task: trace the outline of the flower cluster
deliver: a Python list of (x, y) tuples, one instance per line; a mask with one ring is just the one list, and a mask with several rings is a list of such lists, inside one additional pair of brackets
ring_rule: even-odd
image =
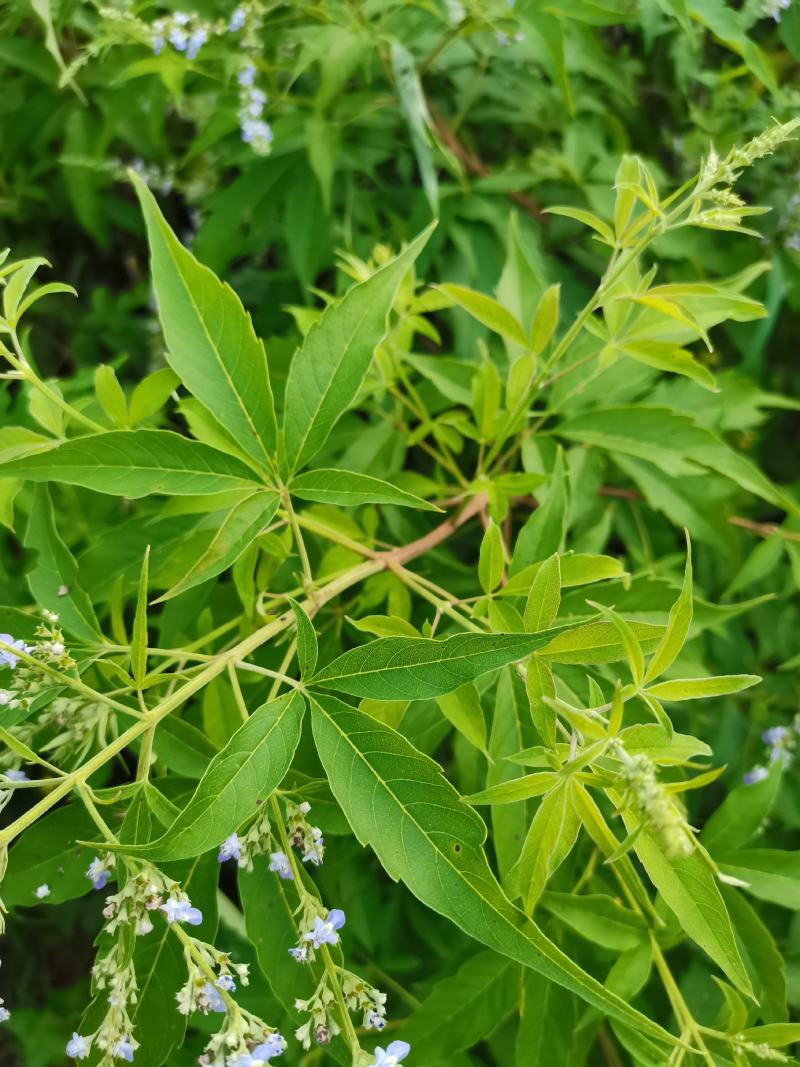
[(193, 60), (212, 34), (223, 32), (225, 28), (200, 19), (196, 15), (180, 11), (176, 11), (167, 17), (156, 20), (152, 26), (152, 46), (154, 54), (159, 55), (167, 42), (175, 51), (185, 54), (188, 59)]
[(306, 817), (310, 810), (310, 804), (304, 802), (296, 806), (290, 803), (286, 807), (288, 835), (293, 845), (297, 848), (301, 855), (303, 863), (309, 863), (315, 866), (320, 866), (323, 861), (325, 841), (320, 828), (312, 825), (307, 821)]
[(193, 906), (187, 895), (182, 892), (178, 884), (169, 880), (155, 868), (147, 866), (130, 878), (118, 893), (107, 898), (106, 906), (103, 913), (107, 921), (105, 931), (112, 933), (121, 926), (131, 926), (138, 937), (145, 935), (153, 929), (152, 912), (161, 911), (168, 923), (186, 923), (190, 925), (200, 925), (203, 919), (202, 912)]
[(57, 624), (59, 615), (45, 610), (44, 621), (36, 629), (36, 642), (30, 644), (8, 633), (0, 633), (0, 668), (7, 667), (13, 672), (7, 687), (0, 688), (0, 708), (5, 707), (12, 709), (29, 706), (32, 700), (44, 687), (45, 683), (42, 672), (21, 657), (26, 656), (62, 670), (72, 669), (75, 665), (65, 646), (63, 634)]
[[(790, 726), (778, 725), (769, 728), (762, 733), (762, 740), (767, 748), (767, 763), (773, 763), (780, 761), (783, 765), (787, 765), (792, 761), (800, 732), (800, 716), (796, 716), (794, 721)], [(743, 776), (743, 782), (747, 785), (752, 785), (765, 779), (769, 772), (767, 767), (762, 764), (757, 764)]]
[[(269, 855), (269, 869), (288, 881), (293, 877), (289, 858), (284, 851), (275, 848), (271, 825), (266, 811), (262, 810), (243, 834), (235, 833), (228, 836), (219, 847), (218, 858), (219, 863), (235, 860), (240, 868), (252, 871), (254, 857), (261, 855)], [(286, 803), (287, 837), (301, 854), (303, 862), (318, 866), (322, 864), (324, 852), (324, 837), (319, 827), (310, 825), (306, 819), (311, 806), (306, 802), (297, 805)]]
[(266, 94), (255, 85), (256, 70), (252, 63), (248, 62), (241, 69), (238, 76), (239, 94), (239, 110), (241, 137), (244, 142), (250, 145), (257, 154), (265, 155), (269, 152), (273, 139), (273, 132), (270, 125), (263, 118), (263, 112), (268, 99)]
[(179, 1012), (187, 1016), (194, 1011), (223, 1013), (227, 1011), (225, 995), (236, 991), (237, 981), (245, 987), (248, 983), (249, 968), (247, 964), (234, 964), (226, 953), (219, 952), (212, 946), (192, 938), (192, 952), (185, 948), (184, 955), (187, 967), (187, 980), (176, 996)]
[(245, 832), (241, 834), (233, 833), (223, 841), (218, 850), (218, 860), (221, 864), (234, 859), (240, 868), (249, 871), (253, 871), (253, 861), (255, 857), (269, 854), (273, 846), (272, 830), (266, 809), (262, 809), (257, 815)]
[(624, 790), (620, 807), (632, 808), (647, 828), (658, 836), (667, 855), (673, 857), (690, 855), (694, 848), (694, 842), (683, 812), (658, 781), (656, 767), (648, 757), (642, 753), (631, 756), (626, 752), (621, 742), (617, 738), (610, 750), (621, 763), (619, 774)]
[(232, 1000), (221, 1030), (210, 1039), (203, 1054), (198, 1061), (202, 1067), (263, 1067), (272, 1059), (282, 1055), (287, 1043), (281, 1034), (256, 1017), (240, 1008)]
[(355, 1014), (361, 1013), (364, 1029), (382, 1031), (386, 1024), (386, 994), (370, 985), (358, 976), (348, 971), (343, 971), (341, 985), (343, 995), (349, 1011)]

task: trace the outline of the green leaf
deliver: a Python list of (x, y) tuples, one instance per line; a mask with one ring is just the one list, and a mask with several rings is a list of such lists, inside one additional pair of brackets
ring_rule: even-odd
[(509, 574), (515, 575), (525, 567), (558, 552), (565, 533), (568, 501), (563, 454), (560, 448), (557, 453), (546, 499), (531, 515), (519, 533), (512, 558)]
[(531, 346), (534, 352), (538, 354), (542, 352), (554, 334), (558, 323), (560, 298), (560, 285), (556, 284), (548, 287), (543, 294), (535, 312), (531, 326)]
[(316, 668), (318, 653), (318, 644), (315, 629), (308, 615), (302, 606), (291, 597), (287, 597), (295, 617), (296, 627), (297, 657), (301, 678), (306, 679), (312, 677)]
[(455, 974), (439, 979), (427, 999), (403, 1023), (403, 1038), (411, 1044), (418, 1063), (448, 1063), (453, 1054), (485, 1040), (515, 1008), (519, 989), (519, 967), (508, 958), (484, 949), (466, 961)]
[(499, 585), (502, 579), (505, 567), (505, 549), (500, 528), (491, 518), (482, 539), (479, 552), (478, 575), (481, 587), (485, 593), (489, 594)]
[(36, 453), (0, 465), (0, 476), (14, 476), (37, 482), (55, 481), (80, 486), (103, 493), (135, 499), (157, 493), (169, 495), (213, 494), (236, 489), (252, 489), (258, 485), (254, 473), (238, 459), (169, 431), (142, 429), (130, 431), (120, 430), (72, 439), (46, 451)]
[(129, 405), (129, 423), (134, 426), (155, 414), (161, 409), (180, 382), (179, 378), (171, 368), (164, 367), (147, 376), (137, 383), (131, 395)]
[[(540, 657), (554, 663), (570, 663), (593, 665), (614, 662), (625, 658), (625, 650), (616, 627), (612, 623), (596, 622), (578, 626), (556, 636), (539, 651)], [(645, 652), (661, 639), (664, 627), (648, 623), (630, 622), (630, 630)]]
[(548, 940), (539, 928), (508, 901), (491, 873), (482, 848), (486, 827), (441, 774), (441, 768), (394, 731), (332, 697), (311, 696), (314, 738), (333, 792), (359, 841), (372, 847), (389, 876), (404, 883), (426, 906), (450, 919), (469, 936), (566, 987), (606, 1013), (625, 1020), (653, 1038), (674, 1045), (676, 1039), (609, 992)]
[(593, 229), (602, 239), (605, 243), (613, 247), (615, 243), (614, 234), (609, 225), (592, 213), (583, 209), (566, 206), (547, 207), (547, 213), (571, 218)]
[(341, 300), (328, 306), (317, 324), (312, 327), (291, 363), (286, 389), (284, 425), (284, 445), (285, 467), (288, 474), (306, 465), (322, 447), (333, 427), (357, 396), (372, 361), (375, 348), (383, 341), (387, 331), (387, 318), (404, 277), (426, 244), (433, 230), (433, 223), (396, 257), (367, 280), (352, 287)]
[(552, 668), (547, 661), (534, 654), (528, 661), (526, 669), (526, 689), (529, 701), (532, 721), (542, 741), (550, 748), (555, 748), (556, 740), (556, 712), (546, 698), (551, 699), (555, 697), (555, 682)]
[(573, 783), (568, 779), (562, 779), (558, 786), (546, 794), (537, 809), (524, 843), (518, 862), (508, 875), (508, 884), (514, 895), (522, 897), (526, 913), (532, 913), (550, 878), (571, 852), (579, 836), (581, 825), (573, 800)]
[(529, 345), (525, 332), (515, 316), (494, 298), (461, 285), (447, 283), (437, 286), (438, 291), (442, 292), (455, 304), (467, 311), (471, 316), (494, 332), (528, 349)]
[(260, 467), (272, 470), (276, 461), (277, 431), (273, 397), (265, 351), (237, 295), (182, 246), (162, 215), (154, 198), (140, 177), (130, 172), (144, 216), (150, 249), (153, 283), (158, 301), (160, 318), (167, 343), (167, 359), (186, 386), (215, 416)]
[(777, 760), (771, 764), (766, 778), (751, 784), (743, 784), (730, 791), (723, 802), (713, 813), (703, 828), (700, 841), (714, 855), (729, 853), (743, 847), (756, 835), (769, 816), (778, 793), (782, 776), (782, 760)]
[(647, 939), (647, 924), (642, 916), (622, 906), (612, 897), (599, 894), (573, 894), (545, 891), (541, 898), (542, 906), (590, 942), (616, 952), (623, 952), (640, 944)]
[(100, 634), (100, 627), (91, 601), (79, 584), (77, 564), (71, 552), (60, 536), (55, 524), (54, 508), (47, 486), (36, 485), (24, 540), (25, 546), (38, 552), (35, 564), (27, 573), (27, 581), (36, 603), (42, 607), (58, 613), (61, 623), (66, 631), (86, 641), (97, 642)]
[(94, 854), (90, 849), (77, 845), (77, 841), (92, 836), (96, 828), (81, 804), (73, 803), (50, 812), (39, 819), (9, 851), (8, 866), (3, 882), (2, 898), (8, 907), (31, 906), (38, 903), (33, 891), (43, 884), (48, 884), (51, 893), (41, 901), (47, 904), (56, 904), (82, 896), (92, 888), (85, 873)]
[(507, 635), (471, 633), (455, 635), (442, 640), (396, 637), (381, 638), (346, 652), (324, 668), (311, 680), (311, 684), (361, 697), (394, 699), (424, 699), (448, 693), (488, 672), (520, 659), (546, 644), (551, 638), (553, 630), (534, 635), (521, 634)]
[(304, 500), (348, 507), (355, 507), (370, 503), (395, 505), (433, 511), (442, 511), (439, 507), (417, 496), (378, 478), (344, 470), (314, 469), (293, 478), (289, 484), (291, 494)]
[(514, 1067), (554, 1067), (572, 1062), (571, 1055), (575, 1033), (575, 1003), (573, 997), (566, 989), (531, 971), (526, 978), (521, 1005), (521, 1015), (515, 1043)]
[(650, 879), (678, 920), (684, 932), (706, 952), (738, 990), (750, 997), (754, 995), (737, 946), (731, 922), (714, 873), (697, 850), (686, 856), (667, 858), (659, 845), (645, 830), (636, 839), (634, 848)]
[(555, 553), (542, 563), (535, 576), (528, 595), (524, 611), (525, 628), (534, 632), (539, 632), (551, 626), (557, 616), (560, 604), (561, 578), (559, 556)]
[(288, 770), (300, 737), (305, 702), (301, 694), (293, 691), (259, 707), (212, 760), (191, 799), (172, 826), (159, 840), (142, 847), (120, 846), (117, 851), (162, 861), (191, 858), (217, 846), (251, 816), (280, 783)]
[(687, 556), (683, 584), (678, 598), (671, 608), (666, 630), (647, 667), (644, 677), (645, 682), (651, 681), (666, 671), (680, 652), (687, 637), (693, 614), (693, 582), (691, 544), (687, 534)]
[(113, 367), (106, 365), (99, 365), (95, 372), (94, 383), (96, 396), (103, 410), (113, 425), (119, 428), (125, 428), (128, 422), (128, 410), (125, 395), (118, 381)]
[(146, 673), (148, 639), (147, 624), (147, 598), (150, 546), (148, 545), (145, 551), (140, 576), (136, 607), (132, 630), (130, 661), (131, 669), (131, 675), (137, 688), (141, 689)]
[(745, 883), (749, 894), (763, 900), (794, 910), (800, 909), (800, 853), (772, 848), (744, 849), (725, 854), (718, 854), (717, 858), (723, 871)]
[(436, 697), (437, 704), (444, 715), (452, 724), (473, 746), (481, 751), (486, 753), (486, 726), (480, 697), (473, 682), (468, 682), (449, 693)]
[(733, 675), (708, 678), (678, 679), (657, 683), (648, 687), (644, 692), (661, 700), (670, 701), (681, 701), (707, 698), (740, 692), (757, 684), (762, 680), (759, 676), (747, 675)]
[[(493, 761), (487, 768), (485, 784), (487, 788), (519, 777), (522, 772), (507, 759), (521, 748), (523, 743), (522, 718), (525, 700), (521, 683), (513, 667), (509, 667), (500, 672), (492, 716), (488, 747), (490, 756)], [(502, 880), (516, 861), (528, 824), (524, 805), (512, 806), (496, 806), (491, 809), (492, 843), (497, 862), (497, 867)]]
[(432, 213), (437, 214), (439, 209), (438, 181), (430, 149), (428, 130), (430, 119), (426, 100), (419, 75), (416, 69), (414, 57), (399, 41), (391, 41), (391, 62), (402, 113), (407, 123), (424, 190)]
[(279, 500), (278, 492), (267, 490), (258, 492), (246, 497), (234, 506), (222, 519), (204, 549), (178, 581), (153, 603), (163, 602), (220, 574), (233, 565), (239, 557), (268, 525), (277, 511)]
[(554, 787), (559, 780), (559, 776), (554, 772), (541, 772), (528, 775), (495, 785), (479, 792), (465, 797), (466, 801), (472, 805), (512, 803), (544, 794)]
[(174, 773), (194, 779), (202, 778), (211, 760), (219, 753), (219, 748), (200, 730), (190, 723), (171, 715), (163, 720), (159, 725), (155, 735), (153, 748), (156, 754)]

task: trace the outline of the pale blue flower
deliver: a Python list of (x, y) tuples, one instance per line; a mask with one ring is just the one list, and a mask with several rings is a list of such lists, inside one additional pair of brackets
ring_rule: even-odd
[(239, 86), (248, 87), (253, 85), (255, 78), (256, 70), (254, 64), (249, 63), (240, 70), (238, 77)]
[(268, 1035), (266, 1039), (255, 1047), (252, 1051), (254, 1065), (261, 1061), (265, 1062), (282, 1054), (288, 1045), (280, 1033), (275, 1032)]
[(73, 1031), (72, 1039), (66, 1044), (66, 1055), (74, 1059), (84, 1059), (89, 1055), (90, 1047), (90, 1042), (84, 1037)]
[(308, 951), (306, 945), (302, 945), (298, 947), (293, 947), (288, 949), (289, 954), (298, 962), (305, 963), (308, 958)]
[(410, 1051), (410, 1046), (407, 1042), (401, 1041), (393, 1041), (385, 1050), (380, 1047), (376, 1047), (375, 1052), (374, 1067), (396, 1067), (407, 1056)]
[(243, 28), (246, 20), (246, 12), (242, 6), (236, 8), (232, 14), (229, 24), (229, 28), (230, 32), (237, 32)]
[(198, 909), (193, 907), (189, 900), (181, 900), (172, 896), (164, 904), (160, 905), (160, 910), (164, 913), (168, 923), (183, 922), (193, 925), (200, 925), (203, 920), (202, 912)]
[(227, 1008), (224, 1000), (215, 986), (210, 983), (206, 983), (202, 992), (203, 1010), (221, 1013), (226, 1012)]
[(215, 983), (218, 988), (228, 992), (232, 992), (236, 990), (236, 983), (231, 974), (226, 974), (219, 976)]
[(159, 34), (153, 38), (152, 45), (153, 51), (156, 56), (160, 54), (163, 48), (164, 44), (164, 39), (163, 35)]
[(370, 1010), (367, 1015), (366, 1022), (366, 1028), (382, 1031), (386, 1025), (386, 1021), (385, 1017), (375, 1010)]
[(337, 932), (344, 925), (346, 920), (344, 912), (339, 909), (331, 909), (325, 920), (317, 916), (314, 921), (314, 926), (312, 930), (304, 934), (303, 940), (311, 942), (314, 949), (318, 949), (324, 944), (336, 945), (339, 941), (339, 936)]
[(34, 890), (34, 894), (38, 899), (42, 900), (49, 896), (51, 892), (49, 885), (46, 883), (44, 883), (38, 887)]
[(241, 855), (241, 845), (236, 833), (232, 834), (220, 845), (218, 855), (218, 861), (222, 863), (235, 858), (238, 861)]
[(11, 1014), (9, 1010), (3, 1006), (0, 1006), (0, 1023), (7, 1021), (11, 1016)]
[(179, 26), (174, 26), (170, 31), (168, 39), (170, 43), (176, 50), (182, 52), (186, 50), (189, 39), (189, 35)]
[(202, 45), (206, 43), (208, 37), (207, 30), (203, 28), (199, 28), (192, 32), (188, 39), (186, 51), (187, 58), (191, 60), (196, 57)]
[(190, 21), (192, 16), (188, 13), (179, 11), (174, 13), (172, 17), (174, 23), (180, 26), (186, 26)]
[(28, 781), (30, 780), (28, 776), (24, 771), (16, 769), (11, 769), (4, 772), (4, 776), (11, 781)]
[(790, 731), (784, 726), (775, 726), (768, 729), (762, 733), (762, 740), (766, 745), (773, 746), (777, 745), (785, 739)]
[(768, 775), (767, 769), (762, 766), (755, 766), (743, 776), (743, 782), (747, 785), (752, 785), (765, 779)]
[(270, 854), (269, 870), (279, 874), (280, 878), (287, 880), (292, 880), (293, 876), (287, 855), (284, 852), (281, 851)]
[(272, 142), (273, 138), (273, 133), (271, 128), (268, 123), (258, 119), (245, 118), (241, 127), (241, 134), (242, 140), (246, 143), (263, 143), (268, 144)]
[[(14, 649), (23, 652), (27, 652), (31, 650), (22, 639), (16, 639), (11, 635), (7, 633), (0, 633), (0, 641)], [(13, 651), (5, 649), (0, 649), (0, 666), (7, 666), (15, 668), (19, 660), (18, 656), (14, 655)]]
[(113, 1050), (113, 1054), (115, 1058), (123, 1059), (128, 1062), (132, 1062), (134, 1057), (134, 1047), (129, 1037), (125, 1036), (116, 1043)]
[(103, 860), (99, 857), (95, 857), (86, 872), (86, 875), (90, 880), (94, 889), (99, 890), (105, 888), (109, 878), (109, 866), (107, 860)]

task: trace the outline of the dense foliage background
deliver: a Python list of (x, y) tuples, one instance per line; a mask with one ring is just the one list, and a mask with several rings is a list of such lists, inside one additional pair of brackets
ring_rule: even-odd
[[(0, 241), (14, 260), (43, 255), (42, 283), (57, 278), (78, 294), (49, 296), (27, 313), (19, 337), (32, 362), (96, 426), (164, 426), (217, 445), (221, 438), (205, 407), (175, 385), (156, 311), (144, 224), (128, 168), (142, 176), (180, 241), (238, 293), (266, 347), (279, 412), (292, 356), (333, 295), (368, 277), (436, 218), (439, 223), (414, 265), (418, 287), (392, 337), (404, 360), (383, 347), (366, 410), (344, 414), (323, 464), (370, 475), (442, 504), (441, 488), (492, 450), (490, 397), (518, 353), (513, 327), (448, 284), (490, 295), (527, 325), (548, 286), (560, 284), (559, 329), (567, 330), (598, 284), (608, 256), (580, 212), (613, 219), (622, 157), (641, 158), (662, 198), (694, 177), (713, 146), (721, 157), (770, 126), (800, 116), (800, 4), (795, 0), (464, 0), (198, 4), (188, 11), (157, 5), (9, 0), (0, 15)], [(760, 674), (764, 682), (746, 693), (670, 706), (677, 731), (702, 739), (721, 774), (687, 799), (690, 824), (700, 830), (714, 814), (722, 869), (751, 888), (722, 890), (761, 1011), (732, 987), (743, 987), (659, 897), (656, 905), (679, 994), (703, 1026), (727, 1029), (786, 1022), (800, 1010), (800, 796), (795, 767), (800, 566), (797, 339), (800, 331), (800, 142), (791, 140), (741, 173), (737, 193), (771, 212), (747, 221), (761, 237), (690, 226), (655, 236), (641, 272), (658, 262), (657, 285), (731, 280), (731, 290), (764, 303), (763, 317), (743, 302), (709, 315), (714, 347), (693, 346), (700, 369), (677, 375), (627, 357), (554, 378), (509, 464), (522, 480), (487, 485), (489, 510), (422, 566), (427, 579), (465, 601), (478, 601), (477, 560), (490, 515), (511, 539), (564, 473), (559, 444), (566, 448), (571, 498), (562, 524), (566, 550), (619, 561), (592, 589), (564, 587), (561, 608), (571, 618), (588, 617), (587, 598), (621, 612), (630, 623), (663, 625), (682, 584), (687, 529), (693, 549), (695, 612), (677, 676)], [(329, 792), (315, 786), (312, 805), (329, 840), (326, 864), (314, 875), (326, 900), (345, 907), (353, 968), (389, 993), (395, 1036), (412, 1041), (412, 1066), (666, 1063), (629, 1029), (611, 1027), (576, 996), (517, 968), (420, 904), (357, 843)], [(23, 476), (0, 480), (2, 629), (28, 640), (17, 619), (53, 589), (41, 527), (54, 523), (107, 635), (127, 646), (145, 545), (150, 544), (151, 600), (179, 581), (203, 544), (205, 514), (180, 497), (121, 501), (67, 484), (46, 491)], [(0, 1029), (0, 1065), (55, 1067), (91, 996), (89, 976), (104, 905), (82, 880), (34, 907), (33, 890), (70, 859), (61, 842), (98, 838), (96, 828), (65, 817), (46, 831), (28, 871), (10, 859), (0, 992), (12, 1016)], [(535, 917), (569, 957), (668, 1029), (675, 1002), (651, 976), (633, 927), (609, 934), (607, 913), (573, 914), (575, 889), (608, 901), (617, 888), (588, 839), (562, 863)], [(284, 609), (269, 598), (297, 590), (298, 556), (284, 529), (262, 534), (223, 581), (200, 584), (151, 610), (159, 647), (188, 646), (233, 618), (239, 635)], [(496, 766), (516, 750), (541, 744), (526, 713), (520, 743), (509, 748), (494, 715), (510, 675), (480, 692), (489, 733), (480, 741), (457, 712), (421, 699), (377, 716), (443, 765), (460, 794), (476, 794), (503, 779)], [(321, 663), (372, 635), (422, 631), (435, 609), (387, 572), (318, 616)], [(204, 912), (220, 907), (217, 944), (252, 966), (242, 1004), (278, 1023), (286, 1009), (233, 875), (223, 867), (217, 905), (209, 875)], [(320, 504), (306, 510), (347, 540), (380, 547), (411, 542), (433, 527), (423, 512)], [(61, 411), (11, 377), (0, 397), (0, 460), (14, 460), (33, 435), (62, 436)], [(185, 714), (211, 747), (170, 767), (185, 776), (225, 745), (241, 721), (225, 678), (207, 687)], [(575, 660), (565, 666), (560, 697), (586, 693), (586, 673), (595, 674), (607, 701), (625, 668)], [(170, 1065), (194, 1063), (212, 1032), (213, 1016), (195, 1015), (167, 1053)], [(495, 859), (525, 833), (539, 799), (492, 820)], [(103, 734), (94, 721), (65, 742), (50, 722), (48, 758), (83, 759)], [(765, 472), (764, 482), (716, 454), (706, 439), (681, 437), (683, 415)], [(313, 574), (323, 581), (358, 557), (319, 538), (311, 547)], [(680, 1054), (685, 1063), (761, 1063), (754, 1052), (742, 1051)], [(286, 1063), (345, 1062), (340, 1051), (292, 1046)], [(130, 753), (107, 767), (100, 788), (125, 781), (136, 762)], [(303, 735), (298, 775), (320, 776), (310, 737)], [(28, 807), (27, 790), (18, 790), (2, 814), (9, 824)], [(282, 671), (285, 648), (268, 649), (265, 668)], [(3, 767), (20, 763), (13, 745)]]

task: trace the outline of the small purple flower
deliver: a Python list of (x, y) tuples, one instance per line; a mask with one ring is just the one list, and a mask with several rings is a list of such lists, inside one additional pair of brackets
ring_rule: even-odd
[(285, 1040), (280, 1033), (275, 1032), (268, 1035), (266, 1039), (255, 1047), (252, 1051), (253, 1060), (257, 1063), (260, 1061), (267, 1061), (274, 1057), (280, 1056), (285, 1051), (287, 1044)]
[(11, 1014), (9, 1010), (3, 1006), (0, 1006), (0, 1023), (7, 1021), (11, 1016)]
[(228, 974), (220, 975), (215, 983), (218, 988), (226, 991), (227, 992), (232, 992), (236, 990), (236, 984), (232, 975)]
[(28, 781), (30, 780), (27, 774), (21, 770), (10, 769), (4, 772), (4, 776), (11, 781)]
[(220, 1013), (226, 1012), (227, 1008), (224, 1000), (215, 986), (210, 983), (206, 983), (202, 991), (202, 1007), (205, 1013), (209, 1011)]
[[(13, 636), (7, 633), (0, 633), (0, 641), (18, 651), (28, 653), (30, 649), (23, 640), (14, 638)], [(17, 664), (20, 658), (12, 652), (6, 649), (0, 649), (0, 666), (8, 666), (13, 669)]]
[(186, 50), (189, 39), (189, 35), (179, 26), (174, 26), (170, 31), (168, 38), (170, 44), (178, 51), (182, 52)]
[(94, 889), (99, 890), (105, 888), (109, 878), (109, 870), (107, 862), (98, 857), (95, 857), (86, 872), (86, 875), (90, 880)]
[(366, 1028), (382, 1031), (386, 1024), (386, 1018), (374, 1009), (368, 1012), (366, 1019)]
[(162, 34), (158, 34), (153, 38), (152, 45), (154, 55), (158, 56), (163, 49), (164, 43), (164, 38)]
[(743, 776), (743, 782), (747, 785), (752, 785), (765, 779), (768, 775), (768, 770), (762, 766), (755, 766)]
[(245, 117), (242, 122), (241, 129), (241, 137), (244, 142), (250, 144), (254, 143), (267, 145), (271, 143), (274, 137), (273, 132), (269, 124), (261, 120)]
[(202, 46), (206, 43), (208, 36), (206, 29), (200, 28), (192, 32), (188, 39), (186, 51), (187, 58), (191, 60), (195, 58), (199, 52)]
[(768, 729), (762, 733), (762, 740), (766, 745), (773, 746), (777, 745), (784, 741), (788, 735), (789, 731), (785, 726), (775, 726)]
[(255, 78), (256, 70), (254, 65), (248, 62), (240, 71), (238, 77), (238, 84), (243, 87), (248, 87), (253, 85)]
[(303, 945), (297, 947), (293, 947), (288, 949), (289, 954), (298, 962), (303, 963), (307, 962), (308, 956), (308, 951), (307, 946)]
[(129, 1062), (133, 1062), (134, 1054), (134, 1047), (129, 1036), (125, 1036), (116, 1043), (113, 1050), (113, 1054), (115, 1058), (123, 1059)]
[(280, 878), (291, 881), (293, 877), (288, 857), (284, 852), (281, 851), (270, 854), (269, 870), (279, 874)]
[(160, 909), (164, 914), (168, 923), (183, 922), (193, 925), (200, 925), (203, 920), (202, 912), (198, 909), (193, 907), (189, 900), (181, 900), (171, 896), (164, 904), (160, 905)]
[(90, 1047), (90, 1042), (84, 1037), (73, 1031), (72, 1039), (66, 1044), (66, 1055), (74, 1059), (84, 1059), (89, 1055)]
[(380, 1047), (376, 1047), (375, 1052), (374, 1067), (396, 1067), (407, 1056), (410, 1051), (410, 1046), (407, 1042), (401, 1041), (393, 1041), (385, 1050)]
[(230, 32), (237, 32), (243, 28), (246, 20), (246, 12), (242, 6), (236, 8), (232, 14), (228, 27)]
[(304, 934), (303, 940), (311, 942), (314, 949), (318, 949), (324, 944), (336, 945), (339, 941), (338, 930), (342, 928), (346, 921), (344, 912), (339, 909), (333, 909), (328, 912), (327, 918), (324, 920), (317, 916), (314, 921), (314, 926), (312, 930)]
[(241, 845), (236, 833), (232, 834), (220, 845), (218, 855), (218, 861), (222, 863), (235, 858), (238, 861), (241, 855)]

